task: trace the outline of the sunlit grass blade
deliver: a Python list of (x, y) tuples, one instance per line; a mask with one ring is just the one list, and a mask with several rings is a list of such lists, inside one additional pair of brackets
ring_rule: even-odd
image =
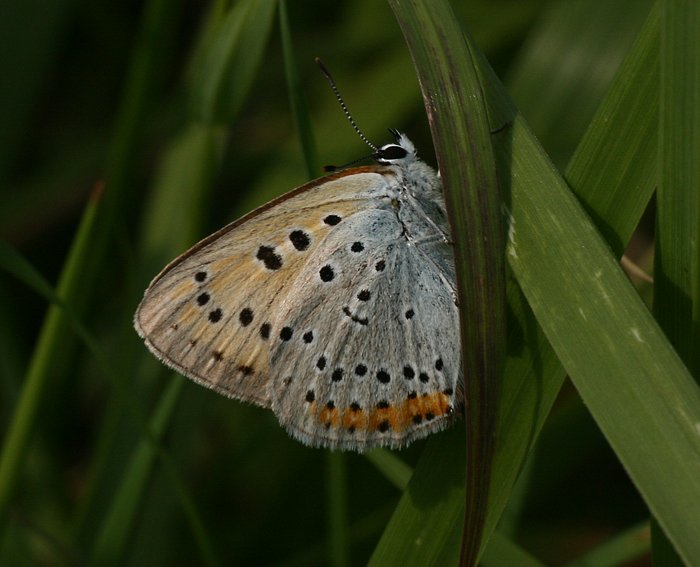
[[(567, 180), (610, 246), (620, 256), (637, 225), (657, 183), (656, 159), (657, 145), (655, 133), (658, 114), (658, 11), (652, 9), (645, 24), (566, 169)], [(496, 457), (495, 481), (502, 489), (494, 491), (494, 499), (487, 530), (492, 530), (496, 525), (527, 452), (532, 445), (564, 379), (564, 373), (537, 324), (530, 319), (529, 310), (518, 292), (508, 296), (517, 299), (511, 306), (519, 321), (509, 329), (529, 329), (524, 342), (532, 348), (521, 356), (508, 357), (507, 364), (513, 363), (506, 372), (502, 418), (504, 430)]]
[[(693, 527), (700, 524), (700, 509), (692, 509), (685, 504), (700, 498), (700, 439), (695, 425), (700, 422), (700, 391), (621, 270), (614, 258), (562, 181), (557, 176), (524, 125), (516, 119), (510, 142), (497, 146), (503, 172), (510, 170), (509, 229), (509, 261), (528, 300), (547, 337), (599, 426), (645, 499), (680, 551), (687, 557), (700, 556), (700, 543)], [(523, 154), (511, 148), (523, 148)]]
[[(683, 444), (685, 463), (675, 462), (683, 472), (677, 483), (693, 494), (695, 481), (690, 475), (694, 460), (693, 434), (680, 433), (692, 423), (666, 412), (658, 403), (670, 389), (658, 390), (652, 395), (637, 398), (639, 382), (653, 389), (654, 380), (663, 378), (665, 384), (672, 382), (677, 390), (663, 401), (671, 406), (679, 402), (690, 415), (698, 411), (694, 401), (697, 395), (684, 369), (663, 339), (612, 258), (525, 129), (520, 119), (515, 119), (511, 139), (499, 147), (510, 181), (512, 213), (516, 232), (523, 224), (527, 239), (518, 239), (518, 234), (511, 234), (516, 243), (509, 259), (530, 299), (539, 311), (539, 319), (548, 329), (552, 340), (556, 339), (561, 357), (583, 376), (581, 390), (587, 400), (593, 399), (594, 414), (635, 479), (652, 506), (667, 507), (670, 501), (661, 483), (654, 482), (656, 472), (648, 465), (659, 460), (648, 455), (646, 436), (663, 437), (667, 447), (671, 438), (676, 445), (673, 450), (665, 450), (667, 458)], [(539, 346), (532, 354), (522, 353), (516, 358), (509, 357), (506, 372), (504, 415), (512, 417), (513, 410), (522, 417), (508, 420), (508, 426), (503, 428), (495, 465), (497, 484), (489, 527), (493, 527), (524, 456), (512, 442), (517, 438), (533, 441), (563, 378), (563, 374), (546, 347)], [(625, 306), (618, 319), (608, 310), (596, 310), (596, 316), (606, 320), (591, 326), (589, 341), (597, 340), (609, 333), (610, 327), (628, 324), (627, 333), (595, 343), (603, 350), (577, 348), (583, 328), (566, 328), (570, 321), (583, 319), (578, 309), (581, 298), (594, 294), (600, 283), (587, 281), (604, 277), (609, 288)], [(645, 435), (636, 435), (640, 424), (634, 415), (623, 425), (618, 418), (626, 414), (610, 408), (610, 384), (602, 391), (596, 388), (596, 376), (579, 364), (579, 357), (599, 356), (606, 348), (614, 352), (595, 362), (606, 367), (598, 381), (610, 372), (624, 377), (625, 388), (612, 387), (628, 406), (632, 402), (647, 421), (641, 425)], [(425, 513), (404, 503), (405, 496), (376, 551), (376, 558), (396, 529), (406, 528), (402, 538), (410, 540), (410, 526), (428, 517)], [(559, 269), (551, 274), (551, 266), (564, 267), (567, 274), (574, 274), (584, 286), (573, 299), (570, 292), (578, 287), (567, 284), (546, 285), (546, 280), (558, 279)], [(637, 149), (627, 154), (654, 160), (653, 147), (647, 146), (640, 137), (647, 125), (634, 130), (636, 137), (627, 141), (627, 145)], [(633, 226), (637, 219), (623, 219), (639, 211), (637, 206), (631, 213), (625, 210), (610, 211), (611, 218), (603, 219), (612, 226)], [(645, 83), (642, 77), (649, 70), (637, 68), (628, 61), (620, 72), (630, 84), (639, 81), (642, 88)], [(510, 377), (508, 364), (535, 369), (535, 374), (526, 382)], [(609, 130), (599, 129), (600, 141), (589, 140), (592, 148), (614, 134), (617, 116), (609, 116)], [(688, 513), (677, 498), (669, 515), (677, 518)], [(673, 520), (686, 545), (694, 545), (682, 523)], [(649, 425), (657, 419), (661, 415), (666, 427), (650, 432)], [(508, 103), (503, 98), (494, 109), (508, 116)], [(410, 485), (421, 486), (420, 466)], [(536, 328), (536, 324), (525, 319), (520, 329)], [(646, 122), (655, 113), (646, 111), (637, 118)], [(633, 322), (627, 320), (628, 305), (633, 305)], [(572, 248), (577, 246), (587, 252), (584, 259)], [(640, 343), (629, 328), (634, 328), (646, 343)], [(635, 191), (636, 187), (617, 187), (620, 192)], [(498, 89), (498, 83), (491, 77), (488, 87)], [(410, 561), (410, 557), (401, 556), (395, 564)], [(635, 433), (629, 443), (622, 435), (628, 436), (630, 429)], [(603, 108), (610, 108), (616, 101), (607, 100)], [(566, 250), (553, 254), (559, 244)], [(620, 88), (617, 94), (623, 95), (630, 92)], [(512, 455), (505, 454), (506, 449), (516, 449)], [(645, 36), (645, 41), (652, 41), (652, 33)], [(659, 352), (663, 353), (661, 362), (655, 358)], [(686, 517), (686, 526), (696, 525)], [(571, 342), (562, 345), (566, 334)], [(655, 418), (650, 420), (648, 411), (653, 411)], [(653, 106), (655, 98), (649, 97), (648, 102)], [(654, 348), (648, 348), (649, 341), (653, 341)], [(640, 359), (646, 363), (640, 370)], [(526, 249), (528, 261), (523, 261)], [(551, 332), (556, 328), (562, 335)], [(532, 406), (528, 400), (534, 395)]]

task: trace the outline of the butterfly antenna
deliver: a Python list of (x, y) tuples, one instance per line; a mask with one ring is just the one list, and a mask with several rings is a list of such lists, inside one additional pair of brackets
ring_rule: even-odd
[(361, 139), (364, 142), (374, 151), (378, 151), (378, 148), (371, 142), (368, 139), (359, 128), (349, 111), (329, 71), (318, 56), (315, 61), (329, 84), (350, 124)]
[(346, 168), (357, 163), (364, 161), (375, 156), (372, 153), (371, 155), (365, 156), (351, 161), (340, 166), (332, 165), (325, 165), (322, 169), (326, 172), (333, 172), (341, 170)]

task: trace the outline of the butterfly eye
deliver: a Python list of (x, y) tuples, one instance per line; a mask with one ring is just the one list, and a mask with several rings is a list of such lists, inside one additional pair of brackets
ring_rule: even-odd
[(381, 162), (388, 161), (399, 160), (405, 158), (408, 154), (407, 150), (403, 147), (399, 145), (393, 144), (388, 145), (384, 146), (378, 150), (374, 158)]

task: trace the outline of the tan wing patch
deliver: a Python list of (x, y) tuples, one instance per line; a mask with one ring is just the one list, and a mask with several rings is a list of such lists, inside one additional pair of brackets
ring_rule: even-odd
[(272, 338), (284, 337), (285, 327), (275, 328), (274, 317), (301, 269), (317, 250), (318, 244), (385, 183), (381, 175), (366, 171), (310, 186), (304, 191), (260, 209), (207, 238), (170, 264), (153, 281), (136, 313), (135, 326), (151, 351), (170, 366), (196, 381), (226, 395), (270, 407), (269, 345)]

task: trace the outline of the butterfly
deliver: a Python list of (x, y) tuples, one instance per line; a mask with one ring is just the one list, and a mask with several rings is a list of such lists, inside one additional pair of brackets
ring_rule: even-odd
[(344, 169), (308, 183), (264, 205), (209, 236), (167, 265), (150, 283), (134, 317), (135, 328), (149, 349), (169, 367), (224, 395), (271, 409), (289, 434), (307, 445), (360, 452), (376, 447), (399, 448), (450, 425), (462, 411), (462, 378), (455, 268), (443, 195), (438, 174), (418, 157), (413, 143), (402, 133), (390, 129), (395, 141), (374, 149), (374, 165)]

